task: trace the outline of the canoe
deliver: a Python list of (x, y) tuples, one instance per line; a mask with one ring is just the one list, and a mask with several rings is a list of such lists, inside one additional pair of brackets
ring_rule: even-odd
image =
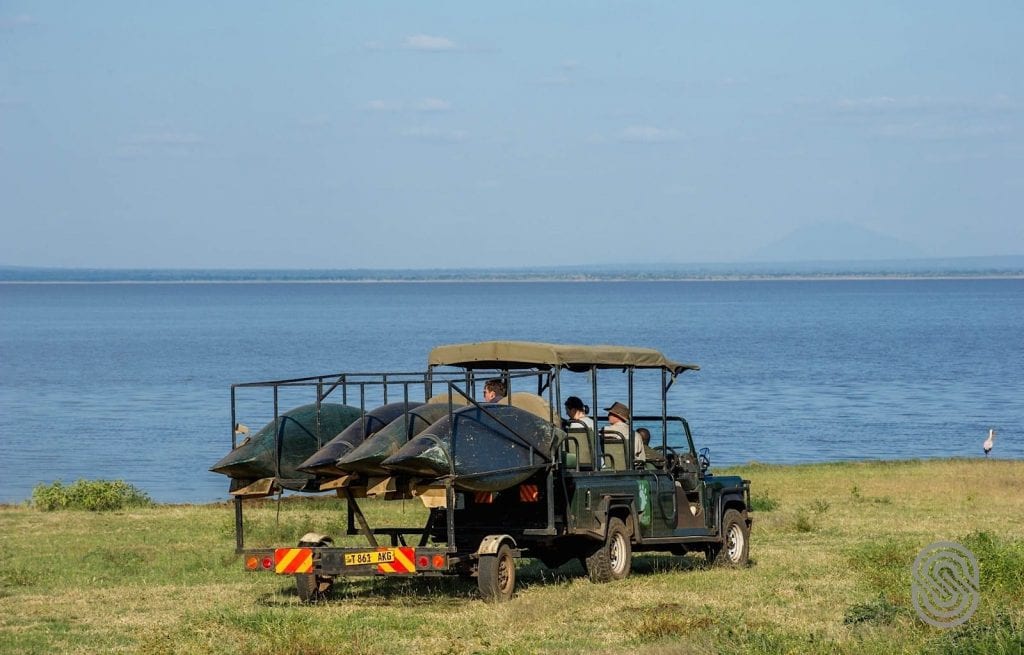
[(235, 480), (253, 481), (266, 478), (274, 478), (278, 485), (288, 489), (301, 490), (306, 489), (313, 477), (298, 471), (297, 467), (332, 437), (347, 428), (361, 416), (359, 408), (333, 403), (321, 403), (319, 427), (317, 421), (317, 405), (313, 403), (288, 410), (246, 439), (228, 454), (210, 468), (211, 471), (225, 475)]
[(412, 403), (398, 402), (383, 405), (368, 411), (362, 419), (353, 422), (322, 447), (311, 455), (297, 467), (301, 471), (323, 477), (339, 477), (347, 472), (338, 467), (338, 459), (348, 454), (366, 439), (411, 409), (418, 407), (423, 403)]
[(453, 484), (457, 488), (469, 491), (501, 491), (524, 481), (536, 472), (549, 466), (553, 459), (552, 452), (564, 435), (561, 430), (548, 421), (526, 410), (505, 404), (487, 404), (463, 408), (439, 420), (411, 440), (396, 453), (380, 463), (389, 472), (424, 478), (446, 477), (454, 470)]
[(382, 461), (394, 454), (413, 438), (418, 435), (435, 422), (448, 415), (450, 405), (446, 402), (440, 403), (431, 402), (412, 409), (382, 428), (337, 461), (337, 467), (348, 472), (361, 473), (372, 476), (386, 476), (389, 472), (380, 465)]

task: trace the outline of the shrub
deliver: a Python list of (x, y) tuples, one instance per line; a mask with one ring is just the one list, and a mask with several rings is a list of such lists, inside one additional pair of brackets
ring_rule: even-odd
[(122, 480), (87, 480), (81, 479), (67, 486), (58, 480), (49, 485), (40, 483), (33, 490), (31, 503), (35, 508), (45, 511), (68, 510), (108, 511), (123, 509), (129, 507), (140, 507), (153, 505), (152, 501), (148, 495), (134, 486)]
[(777, 509), (779, 504), (777, 500), (765, 494), (763, 495), (759, 495), (751, 497), (751, 510), (758, 512), (769, 512)]
[(794, 520), (794, 527), (797, 532), (801, 532), (803, 533), (815, 531), (815, 526), (807, 512), (803, 507), (797, 510)]

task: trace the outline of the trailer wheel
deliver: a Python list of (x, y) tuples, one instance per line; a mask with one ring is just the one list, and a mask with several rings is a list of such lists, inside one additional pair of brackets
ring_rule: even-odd
[(317, 576), (313, 574), (296, 574), (295, 577), (297, 593), (300, 599), (304, 602), (315, 602), (324, 600), (329, 593), (333, 585), (333, 578)]
[(584, 560), (585, 567), (592, 582), (597, 583), (602, 583), (623, 579), (629, 575), (631, 568), (631, 546), (630, 537), (622, 520), (616, 517), (610, 518), (606, 541)]
[[(302, 602), (315, 602), (324, 600), (329, 593), (333, 585), (333, 578), (310, 573), (308, 574), (295, 574), (295, 578), (297, 594)], [(330, 546), (334, 543), (329, 536), (316, 541), (299, 541), (299, 547), (325, 547)]]
[(482, 555), (479, 560), (478, 579), (478, 586), (481, 596), (485, 602), (503, 602), (508, 600), (512, 597), (516, 582), (515, 559), (508, 544), (502, 544), (495, 555)]

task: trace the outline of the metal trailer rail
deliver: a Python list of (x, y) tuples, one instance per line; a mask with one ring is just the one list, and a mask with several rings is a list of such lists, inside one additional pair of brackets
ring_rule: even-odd
[[(477, 380), (499, 377), (504, 380), (509, 391), (507, 398), (511, 401), (511, 389), (515, 381), (535, 380), (538, 396), (547, 390), (550, 405), (552, 392), (549, 372), (510, 372), (506, 370), (470, 370), (448, 371), (429, 370), (425, 372), (376, 373), (372, 372), (342, 373), (278, 380), (231, 384), (231, 424), (233, 449), (239, 445), (238, 403), (240, 390), (271, 389), (273, 396), (273, 421), (281, 420), (281, 391), (287, 389), (315, 389), (317, 435), (320, 434), (320, 405), (333, 395), (340, 394), (342, 404), (349, 404), (350, 398), (358, 397), (358, 407), (365, 422), (369, 396), (385, 404), (392, 398), (399, 397), (406, 403), (422, 398), (424, 402), (435, 396), (435, 387), (439, 387), (448, 395), (449, 417), (464, 405), (454, 403), (457, 396), (465, 400), (465, 406), (474, 406), (514, 435), (515, 431), (473, 398)], [(345, 499), (347, 510), (347, 535), (363, 535), (371, 548), (380, 548), (375, 535), (389, 535), (392, 547), (407, 547), (405, 536), (417, 534), (420, 538), (419, 547), (424, 547), (435, 529), (436, 515), (432, 510), (425, 527), (397, 527), (371, 528), (350, 488), (341, 487), (337, 494)], [(446, 553), (452, 556), (456, 551), (456, 529), (454, 517), (456, 494), (452, 482), (454, 475), (455, 442), (451, 444), (450, 475), (442, 480), (445, 489), (446, 509), (445, 513)], [(277, 549), (261, 548), (246, 548), (243, 506), (246, 498), (234, 497), (236, 553), (261, 558), (260, 567), (266, 568), (264, 558)], [(276, 475), (280, 476), (280, 447), (279, 443)], [(553, 524), (554, 506), (549, 508), (549, 524)], [(326, 444), (318, 438), (317, 449)], [(546, 458), (548, 464), (554, 464), (554, 458)]]

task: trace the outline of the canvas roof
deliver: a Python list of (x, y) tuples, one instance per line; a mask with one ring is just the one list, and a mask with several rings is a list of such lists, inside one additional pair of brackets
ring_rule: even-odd
[(477, 343), (455, 344), (436, 347), (429, 353), (428, 366), (451, 366), (474, 369), (513, 369), (532, 368), (536, 369), (565, 368), (575, 371), (584, 371), (593, 366), (600, 368), (624, 368), (628, 367), (662, 369), (677, 375), (687, 370), (699, 370), (699, 365), (674, 362), (656, 350), (648, 348), (605, 345), (583, 345), (514, 341), (490, 341)]

